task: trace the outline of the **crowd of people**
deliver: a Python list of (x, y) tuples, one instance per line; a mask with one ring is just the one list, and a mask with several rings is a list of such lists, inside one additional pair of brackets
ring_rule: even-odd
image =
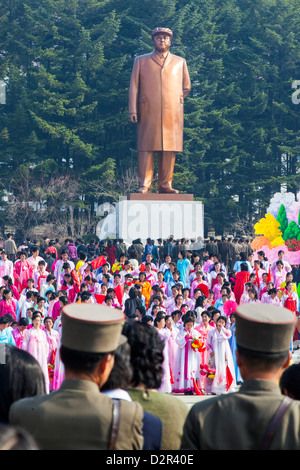
[[(284, 253), (279, 250), (277, 262), (269, 263), (263, 252), (258, 252), (258, 259), (254, 259), (249, 240), (243, 241), (222, 239), (218, 242), (211, 238), (195, 249), (185, 240), (147, 240), (145, 244), (138, 240), (129, 245), (120, 240), (100, 243), (93, 239), (88, 245), (80, 239), (66, 239), (62, 245), (56, 240), (26, 240), (18, 248), (10, 235), (0, 249), (0, 344), (8, 344), (24, 352), (37, 361), (43, 376), (42, 385), (39, 376), (39, 389), (48, 394), (59, 389), (65, 378), (65, 362), (60, 355), (63, 327), (63, 311), (71, 304), (104, 305), (125, 317), (125, 327), (139, 326), (133, 342), (132, 329), (127, 331), (133, 370), (126, 369), (130, 352), (116, 351), (116, 368), (119, 359), (120, 364), (102, 392), (109, 394), (115, 384), (121, 382), (120, 390), (136, 384), (136, 389), (128, 392), (132, 400), (144, 403), (145, 399), (138, 390), (159, 391), (156, 399), (177, 393), (219, 395), (234, 391), (243, 381), (236, 358), (236, 308), (244, 304), (265, 304), (284, 307), (297, 315), (299, 306), (297, 278), (300, 266), (291, 266), (284, 259)], [(176, 438), (172, 445), (167, 434), (167, 426), (157, 431), (164, 448), (178, 448), (187, 411), (178, 402), (173, 404), (180, 411), (177, 425), (171, 422)], [(153, 349), (157, 352), (161, 346), (161, 361), (151, 357)], [(134, 363), (137, 359), (139, 369), (144, 363), (144, 370), (134, 375)], [(300, 326), (296, 323), (293, 340), (299, 339)], [(238, 247), (234, 257), (230, 249), (230, 243)], [(149, 413), (154, 412), (149, 402)], [(10, 410), (6, 407), (6, 420)], [(157, 444), (148, 443), (150, 449)]]
[[(69, 303), (98, 303), (123, 311), (127, 322), (135, 321), (152, 325), (164, 343), (163, 376), (159, 390), (166, 393), (205, 394), (218, 394), (232, 391), (242, 381), (235, 354), (235, 311), (238, 305), (249, 303), (263, 303), (286, 307), (295, 313), (299, 310), (298, 286), (294, 279), (298, 274), (299, 266), (291, 266), (284, 259), (284, 253), (279, 250), (277, 262), (269, 263), (262, 251), (258, 253), (258, 259), (254, 259), (249, 240), (228, 240), (224, 237), (219, 241), (209, 238), (199, 251), (191, 250), (187, 240), (147, 240), (144, 246), (139, 239), (129, 245), (120, 240), (100, 243), (93, 239), (88, 245), (80, 239), (66, 239), (63, 244), (45, 237), (42, 241), (28, 239), (17, 248), (11, 234), (1, 247), (0, 276), (0, 342), (12, 344), (27, 351), (37, 359), (43, 371), (47, 393), (59, 388), (64, 378), (64, 367), (57, 352), (60, 344), (62, 308)], [(299, 339), (299, 333), (296, 327), (293, 340)]]

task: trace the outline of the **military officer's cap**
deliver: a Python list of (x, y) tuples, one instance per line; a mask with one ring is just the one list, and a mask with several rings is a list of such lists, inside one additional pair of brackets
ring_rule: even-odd
[(295, 314), (288, 309), (272, 305), (264, 304), (255, 303), (239, 305), (235, 313), (236, 315), (236, 341), (238, 346), (252, 351), (264, 353), (278, 353), (288, 351), (290, 346), (295, 327), (296, 319)]
[(173, 37), (173, 33), (169, 28), (157, 27), (152, 31), (151, 35), (152, 39), (155, 35), (160, 34), (166, 34), (170, 36), (171, 38)]
[(115, 351), (117, 347), (127, 341), (126, 337), (121, 334), (122, 328), (124, 324), (124, 313), (120, 310), (116, 309), (99, 304), (72, 303), (63, 307), (62, 320), (62, 345), (72, 350), (94, 353), (107, 353)]

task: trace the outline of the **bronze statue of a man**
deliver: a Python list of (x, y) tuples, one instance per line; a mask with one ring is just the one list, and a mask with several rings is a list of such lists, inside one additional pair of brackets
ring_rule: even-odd
[(169, 28), (157, 28), (152, 31), (152, 40), (155, 49), (152, 53), (140, 56), (135, 59), (131, 77), (129, 95), (129, 112), (130, 120), (134, 123), (138, 123), (138, 140), (137, 138), (139, 193), (148, 193), (152, 183), (155, 152), (158, 154), (158, 188), (160, 193), (178, 193), (178, 191), (172, 188), (172, 182), (175, 160), (175, 153), (183, 151), (183, 109), (184, 99), (188, 94), (191, 88), (189, 75), (185, 59), (170, 53), (169, 49), (173, 34)]

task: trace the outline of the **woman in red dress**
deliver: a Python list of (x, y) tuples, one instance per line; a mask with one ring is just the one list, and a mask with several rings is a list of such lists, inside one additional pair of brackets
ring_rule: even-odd
[(108, 242), (107, 246), (104, 250), (107, 254), (108, 255), (108, 259), (107, 260), (111, 267), (115, 263), (115, 259), (116, 249), (113, 245), (113, 244), (112, 240), (108, 240)]
[(250, 275), (249, 271), (248, 270), (248, 266), (246, 263), (242, 263), (241, 266), (241, 271), (236, 274), (236, 282), (234, 288), (234, 292), (236, 300), (236, 301), (239, 305), (241, 297), (244, 291), (244, 287), (245, 283), (249, 281)]

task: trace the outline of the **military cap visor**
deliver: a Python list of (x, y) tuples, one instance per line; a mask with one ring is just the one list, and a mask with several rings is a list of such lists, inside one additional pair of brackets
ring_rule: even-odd
[(107, 353), (115, 351), (117, 347), (126, 342), (127, 338), (121, 335), (125, 317), (121, 310), (115, 309), (99, 304), (88, 304), (82, 303), (80, 304), (69, 304), (63, 307), (62, 322), (62, 345), (70, 349), (78, 351), (94, 353)]
[(173, 36), (173, 32), (168, 28), (157, 27), (152, 31), (151, 35), (152, 39), (155, 35), (160, 34), (166, 34), (170, 36), (172, 38)]
[(296, 323), (296, 315), (288, 309), (271, 305), (254, 303), (256, 304), (245, 304), (238, 306), (236, 313), (236, 337), (237, 345), (246, 349), (253, 351), (272, 354), (277, 353), (284, 352), (289, 350)]

